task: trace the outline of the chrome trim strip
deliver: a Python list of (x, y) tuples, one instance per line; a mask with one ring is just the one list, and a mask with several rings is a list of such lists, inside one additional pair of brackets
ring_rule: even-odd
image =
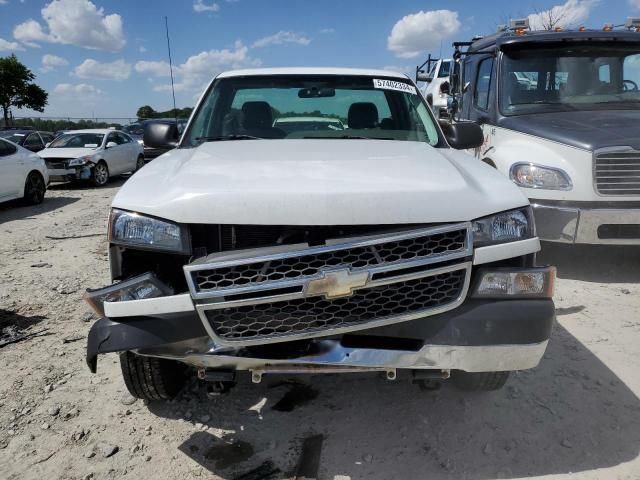
[(229, 351), (208, 350), (206, 343), (200, 348), (184, 348), (168, 346), (139, 350), (139, 354), (181, 361), (197, 367), (226, 368), (245, 370), (261, 369), (267, 365), (292, 366), (298, 365), (313, 366), (425, 369), (450, 370), (462, 370), (470, 372), (524, 370), (536, 367), (543, 356), (548, 344), (548, 340), (536, 344), (472, 346), (452, 345), (425, 345), (418, 351), (366, 349), (342, 347), (337, 340), (323, 340), (321, 353), (288, 359), (253, 358), (238, 356)]
[[(305, 245), (284, 245), (280, 247), (251, 249), (238, 252), (224, 252), (210, 255), (204, 259), (198, 260), (183, 267), (187, 283), (192, 296), (196, 300), (221, 298), (225, 294), (235, 294), (292, 287), (305, 284), (310, 280), (321, 278), (321, 272), (314, 275), (285, 280), (263, 282), (252, 285), (227, 287), (201, 292), (193, 280), (193, 272), (248, 264), (259, 263), (288, 258), (292, 258), (377, 245), (391, 242), (423, 237), (453, 231), (467, 229), (464, 249), (451, 253), (438, 254), (416, 260), (392, 262), (377, 266), (372, 266), (352, 268), (351, 272), (368, 271), (375, 273), (386, 271), (397, 270), (467, 257), (472, 255), (473, 251), (472, 231), (470, 221), (451, 225), (415, 230), (388, 235), (378, 235), (363, 237), (346, 242), (337, 243), (318, 247), (309, 247)], [(265, 255), (265, 251), (273, 252)], [(221, 257), (220, 261), (214, 260)]]
[[(300, 296), (276, 296), (269, 298), (243, 300), (235, 302), (223, 302), (204, 304), (196, 304), (196, 309), (206, 330), (217, 345), (226, 346), (245, 346), (284, 342), (294, 340), (331, 336), (354, 331), (363, 330), (403, 322), (438, 314), (454, 309), (463, 303), (468, 293), (471, 273), (471, 261), (441, 269), (427, 270), (416, 278), (426, 277), (458, 270), (466, 270), (465, 280), (460, 294), (453, 302), (437, 307), (423, 309), (404, 314), (391, 316), (369, 321), (364, 323), (334, 328), (296, 333), (276, 335), (269, 337), (262, 337), (255, 339), (227, 340), (216, 335), (206, 316), (206, 311), (234, 306), (251, 305), (262, 303), (272, 303), (278, 301), (305, 298)], [(376, 286), (397, 282), (392, 278), (385, 282), (380, 281)], [(362, 289), (370, 288), (369, 284)]]

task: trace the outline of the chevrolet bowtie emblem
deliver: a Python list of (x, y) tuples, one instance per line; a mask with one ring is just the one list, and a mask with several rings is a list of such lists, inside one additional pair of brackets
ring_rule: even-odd
[(354, 289), (364, 287), (368, 282), (369, 272), (352, 272), (348, 269), (341, 269), (339, 270), (325, 271), (322, 278), (312, 280), (307, 283), (306, 290), (306, 295), (323, 295), (328, 299), (348, 296), (352, 295)]

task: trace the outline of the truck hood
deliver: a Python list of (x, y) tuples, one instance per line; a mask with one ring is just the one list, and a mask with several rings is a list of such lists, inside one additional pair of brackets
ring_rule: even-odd
[(529, 204), (517, 187), (492, 168), (466, 154), (449, 149), (437, 149), (421, 142), (370, 140), (306, 140), (243, 140), (206, 143), (196, 148), (175, 149), (152, 161), (125, 183), (113, 201), (113, 207), (139, 212), (183, 223), (230, 224), (316, 225), (393, 224), (465, 221)]
[(71, 159), (76, 158), (87, 155), (91, 155), (95, 154), (97, 149), (93, 148), (46, 148), (37, 153), (42, 158), (67, 158)]
[(606, 110), (602, 111), (588, 111), (560, 112), (524, 115), (504, 118), (498, 122), (498, 126), (536, 136), (586, 150), (592, 151), (603, 147), (620, 146), (630, 146), (636, 149), (640, 149), (640, 138), (637, 125), (640, 120), (640, 110)]

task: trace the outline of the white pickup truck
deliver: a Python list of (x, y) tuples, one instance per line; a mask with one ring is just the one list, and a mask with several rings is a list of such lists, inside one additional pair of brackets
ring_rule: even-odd
[[(150, 400), (172, 398), (183, 385), (185, 366), (196, 368), (199, 377), (217, 391), (234, 384), (236, 372), (249, 371), (254, 382), (269, 374), (379, 371), (394, 380), (398, 370), (407, 370), (417, 378), (451, 378), (462, 388), (487, 390), (502, 387), (510, 371), (535, 367), (544, 353), (554, 320), (553, 288), (555, 269), (534, 264), (539, 245), (528, 201), (516, 186), (494, 169), (456, 150), (477, 147), (482, 141), (480, 128), (471, 122), (452, 125), (443, 133), (413, 82), (405, 75), (372, 70), (298, 68), (234, 71), (218, 75), (203, 94), (180, 141), (173, 125), (155, 124), (145, 131), (145, 145), (176, 147), (135, 174), (114, 197), (109, 225), (109, 248), (113, 286), (87, 291), (86, 298), (103, 317), (92, 326), (88, 339), (87, 362), (95, 372), (98, 354), (120, 352), (123, 377), (132, 395)], [(278, 117), (311, 118), (314, 124), (289, 131), (279, 128)], [(318, 116), (340, 120), (345, 129), (315, 129)]]

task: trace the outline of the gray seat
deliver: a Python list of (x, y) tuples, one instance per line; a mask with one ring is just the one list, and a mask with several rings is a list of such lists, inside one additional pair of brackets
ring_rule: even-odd
[(286, 132), (273, 126), (273, 120), (272, 109), (268, 102), (260, 101), (253, 101), (249, 102), (245, 102), (242, 107), (242, 126), (246, 134), (264, 138), (285, 138)]
[(350, 107), (348, 113), (348, 126), (352, 129), (365, 129), (376, 128), (378, 125), (379, 116), (377, 108), (375, 104), (370, 102), (360, 102), (358, 103), (353, 103)]

